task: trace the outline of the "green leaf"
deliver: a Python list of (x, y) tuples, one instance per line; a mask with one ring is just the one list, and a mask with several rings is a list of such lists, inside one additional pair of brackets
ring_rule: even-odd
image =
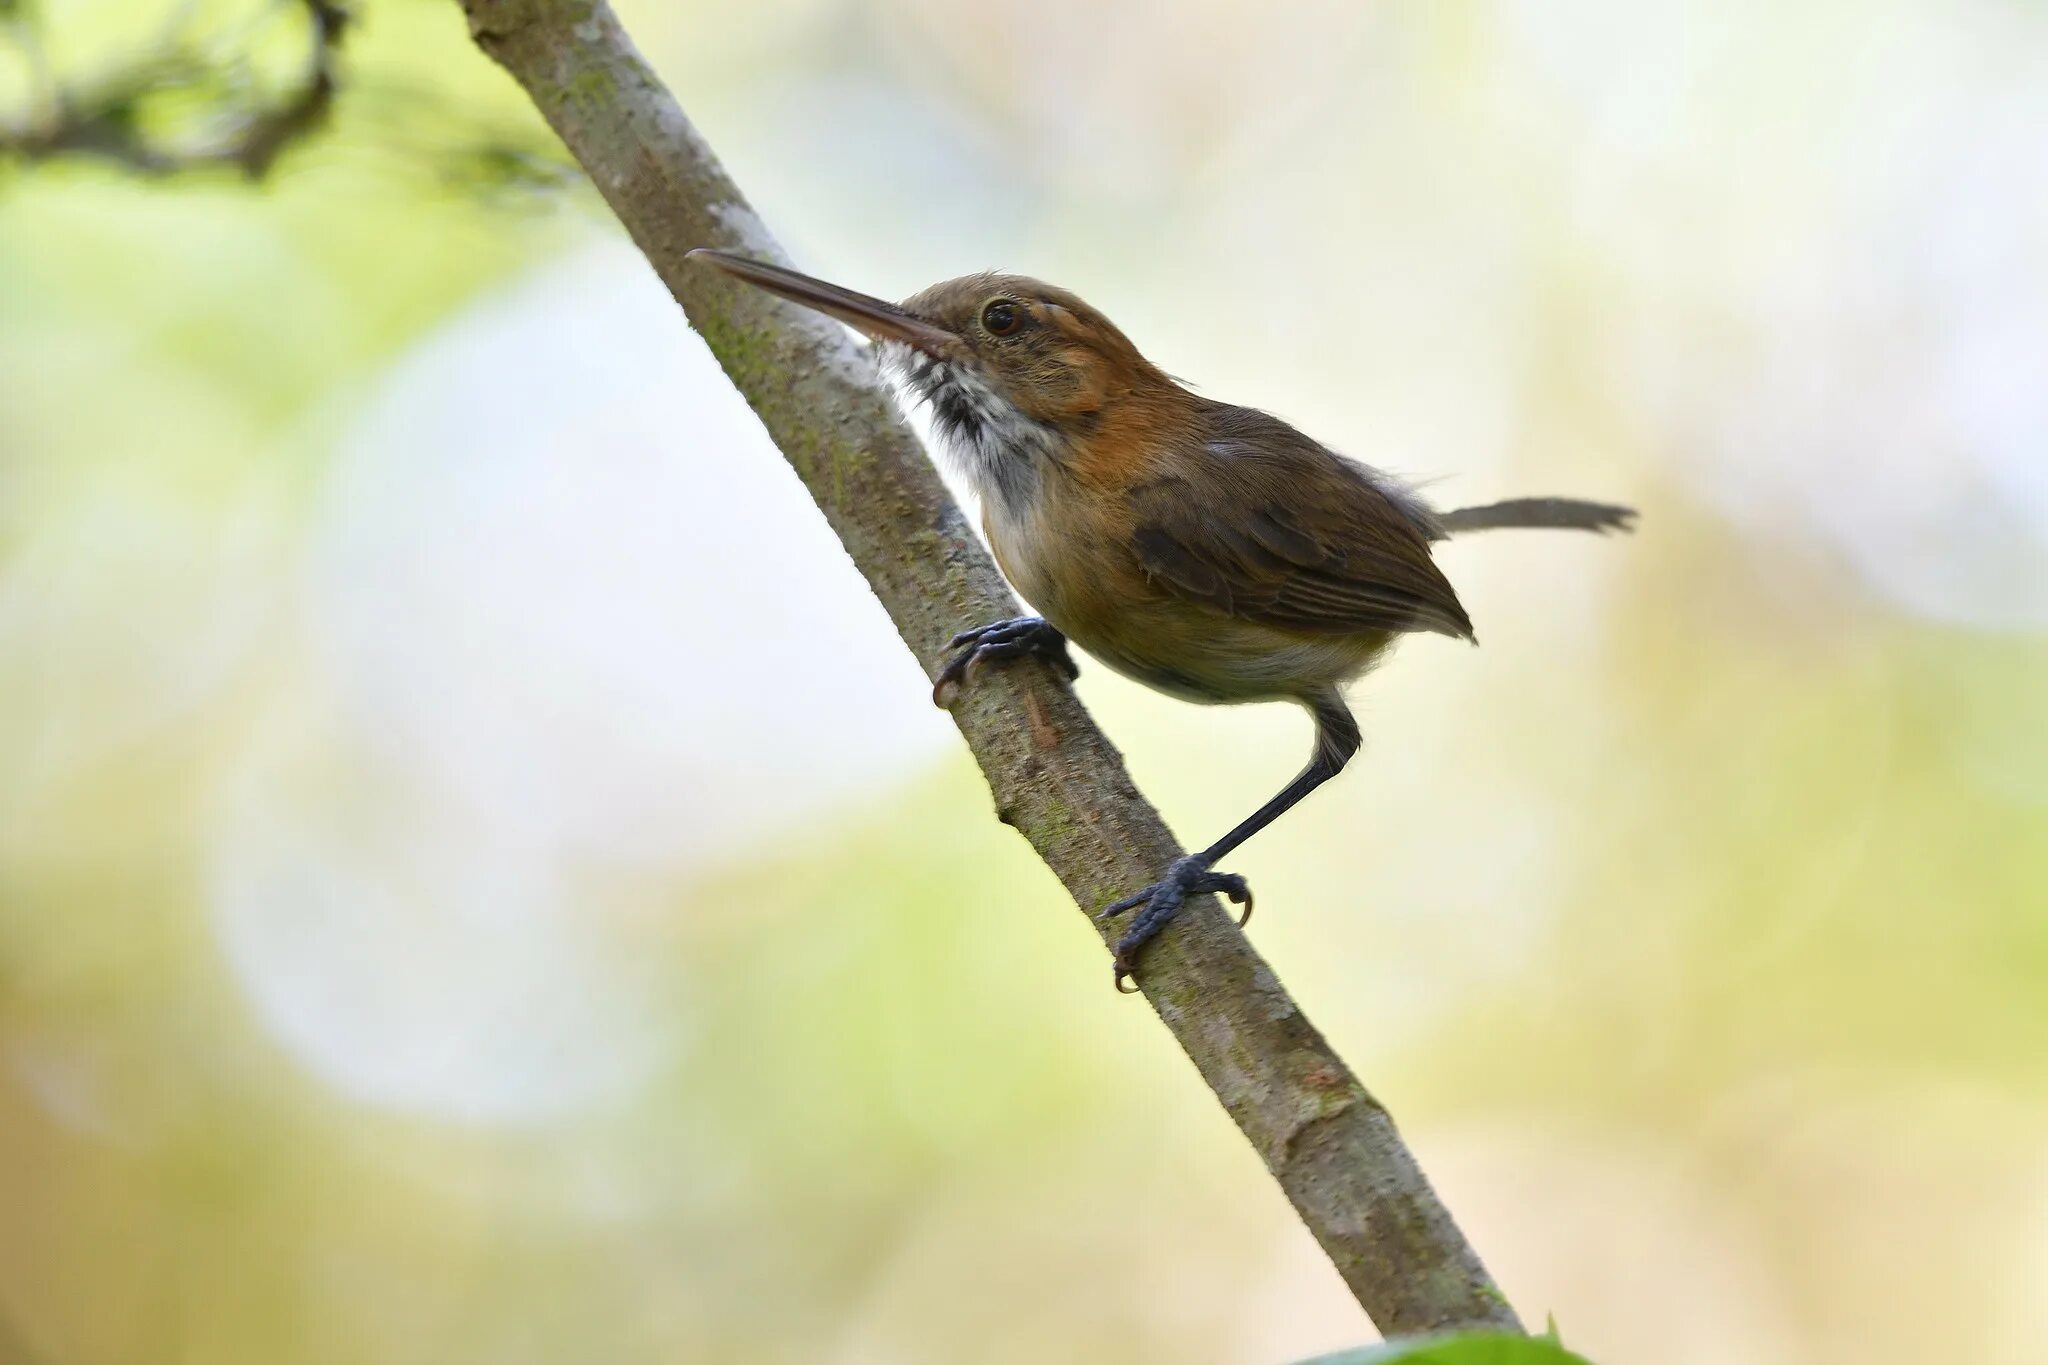
[(1550, 1338), (1480, 1333), (1405, 1339), (1317, 1357), (1298, 1365), (1590, 1365), (1583, 1358), (1567, 1350)]

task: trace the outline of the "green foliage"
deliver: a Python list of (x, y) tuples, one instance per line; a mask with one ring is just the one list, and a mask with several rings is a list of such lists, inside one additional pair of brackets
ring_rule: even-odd
[(1555, 1338), (1554, 1325), (1550, 1334), (1534, 1337), (1480, 1333), (1406, 1339), (1318, 1357), (1299, 1365), (1587, 1365), (1583, 1358), (1565, 1349)]

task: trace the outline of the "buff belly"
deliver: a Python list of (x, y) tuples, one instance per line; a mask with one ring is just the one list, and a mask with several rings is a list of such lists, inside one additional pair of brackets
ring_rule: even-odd
[(1191, 702), (1217, 704), (1310, 699), (1336, 690), (1373, 667), (1393, 640), (1388, 633), (1316, 637), (1231, 618), (1191, 604), (1172, 602), (1137, 606), (1109, 620), (1088, 620), (1071, 629), (1053, 611), (1047, 617), (1084, 650), (1115, 670), (1163, 692)]

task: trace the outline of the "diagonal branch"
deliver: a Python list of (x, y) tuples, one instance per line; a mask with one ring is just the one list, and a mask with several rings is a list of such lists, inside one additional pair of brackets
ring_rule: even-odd
[[(803, 481), (845, 547), (928, 672), (955, 631), (1016, 612), (1016, 604), (863, 355), (837, 324), (684, 262), (689, 248), (714, 245), (780, 261), (784, 258), (709, 149), (638, 53), (604, 0), (464, 0), (473, 36), (525, 89), (595, 183)], [(1139, 978), (1145, 995), (1254, 1147), (1373, 1320), (1388, 1336), (1470, 1325), (1520, 1330), (1514, 1314), (1435, 1195), (1386, 1113), (1317, 1032), (1213, 898), (1202, 897), (1146, 955)], [(952, 713), (992, 788), (999, 818), (1021, 831), (1086, 911), (1148, 881), (1182, 851), (1069, 689), (1043, 665), (1029, 664), (986, 673)]]

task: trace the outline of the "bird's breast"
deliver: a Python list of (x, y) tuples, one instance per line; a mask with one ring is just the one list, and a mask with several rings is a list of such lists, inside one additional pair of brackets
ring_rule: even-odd
[(1103, 563), (1108, 558), (1099, 544), (1092, 544), (1087, 531), (1038, 498), (1025, 501), (985, 500), (984, 527), (998, 564), (1017, 590), (1056, 626), (1075, 639), (1089, 632), (1089, 627), (1113, 609), (1114, 586), (1099, 581), (1105, 569), (1114, 579), (1116, 566)]

